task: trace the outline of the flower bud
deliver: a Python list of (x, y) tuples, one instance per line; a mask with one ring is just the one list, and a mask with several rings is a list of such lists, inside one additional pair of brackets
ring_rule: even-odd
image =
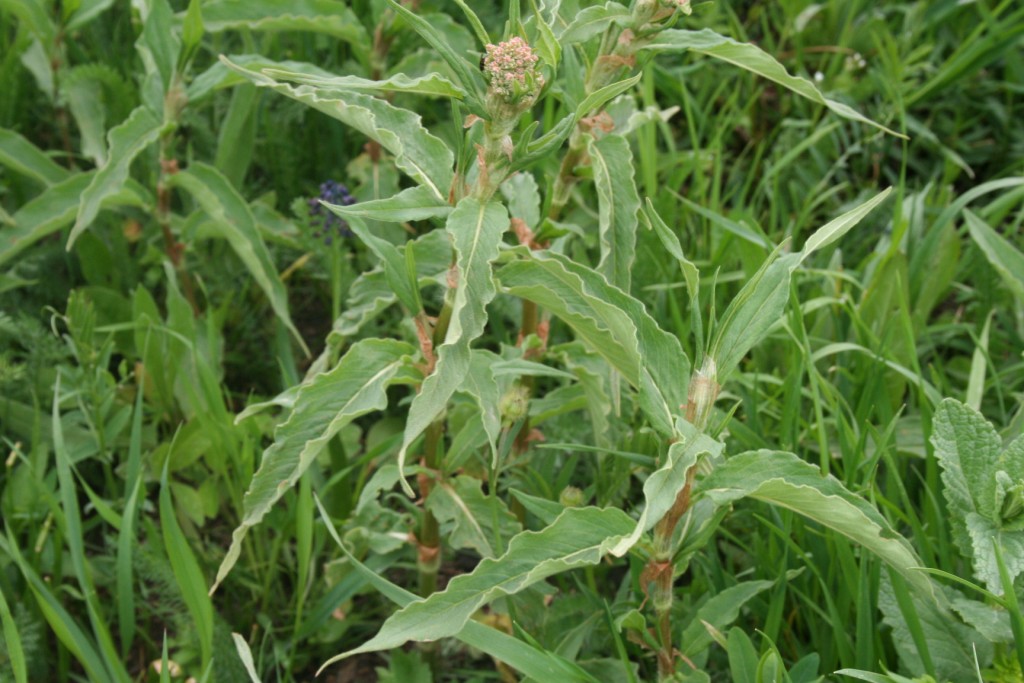
[(692, 14), (691, 0), (663, 0), (664, 4), (669, 7), (680, 11), (687, 15)]
[(717, 383), (717, 366), (714, 359), (710, 356), (706, 356), (700, 369), (693, 373), (689, 387), (686, 416), (688, 420), (699, 429), (705, 429), (721, 386)]
[(503, 425), (509, 426), (522, 419), (527, 415), (529, 396), (529, 390), (525, 386), (517, 384), (510, 389), (501, 399), (499, 403), (499, 408), (502, 418)]
[(522, 38), (515, 36), (505, 42), (487, 45), (483, 68), (485, 76), (490, 86), (488, 96), (507, 104), (519, 105), (524, 109), (533, 103), (544, 83), (544, 79), (537, 68), (538, 57), (527, 43)]
[(561, 492), (559, 496), (559, 503), (566, 507), (580, 507), (584, 505), (586, 501), (583, 491), (577, 487), (573, 486), (566, 486)]

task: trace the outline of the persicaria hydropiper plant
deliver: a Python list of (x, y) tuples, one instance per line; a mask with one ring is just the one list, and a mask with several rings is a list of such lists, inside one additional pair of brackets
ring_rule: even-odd
[[(458, 3), (479, 41), (472, 55), (455, 51), (438, 29), (408, 6), (389, 0), (388, 23), (417, 33), (437, 56), (436, 71), (376, 80), (328, 74), (311, 65), (226, 56), (223, 65), (247, 81), (318, 109), (369, 138), (376, 154), (403, 173), (407, 182), (394, 194), (356, 203), (323, 200), (369, 248), (407, 322), (397, 337), (351, 337), (328, 348), (301, 385), (279, 401), (291, 414), (278, 428), (245, 497), (246, 513), (217, 576), (219, 584), (238, 560), (244, 538), (347, 423), (396, 401), (406, 417), (396, 460), (378, 468), (360, 500), (356, 515), (394, 506), (396, 486), (409, 497), (400, 507), (412, 513), (419, 600), (366, 569), (368, 579), (401, 606), (366, 643), (331, 660), (450, 636), (459, 639), (538, 680), (593, 680), (584, 668), (552, 653), (519, 660), (507, 637), (479, 622), (482, 612), (513, 615), (543, 596), (552, 599), (549, 577), (572, 571), (613, 604), (609, 624), (648, 654), (634, 664), (663, 680), (695, 680), (712, 638), (699, 626), (681, 631), (678, 623), (697, 623), (674, 598), (692, 558), (704, 551), (733, 502), (748, 496), (794, 510), (858, 542), (923, 596), (933, 591), (912, 548), (867, 501), (792, 453), (770, 450), (729, 454), (721, 439), (731, 415), (716, 408), (745, 354), (765, 338), (787, 308), (791, 280), (814, 253), (835, 242), (885, 199), (887, 191), (840, 216), (807, 238), (799, 252), (788, 244), (774, 251), (719, 315), (701, 308), (700, 274), (673, 230), (638, 191), (632, 137), (646, 123), (668, 121), (676, 108), (636, 107), (635, 89), (651, 65), (687, 52), (708, 59), (723, 59), (863, 124), (879, 126), (829, 98), (756, 47), (706, 30), (688, 30), (689, 1), (635, 0), (629, 8), (614, 1), (562, 17), (557, 5), (524, 13), (512, 2), (503, 36), (491, 36), (467, 3)], [(595, 450), (601, 480), (577, 481), (546, 499), (524, 494), (517, 483), (557, 452), (545, 447), (545, 422), (572, 401), (592, 417), (579, 436)], [(679, 301), (694, 323), (684, 340), (658, 326), (630, 282), (640, 240), (654, 240), (686, 273), (687, 295)], [(623, 466), (610, 437), (632, 431), (657, 454)], [(451, 106), (451, 129), (428, 131), (413, 108)], [(414, 226), (405, 245), (382, 239), (377, 229), (386, 222)], [(506, 318), (510, 310), (520, 314), (518, 329), (488, 328), (493, 316)], [(479, 559), (459, 574), (443, 571), (468, 557)], [(643, 500), (629, 502), (620, 491), (640, 486)], [(620, 570), (600, 573), (610, 584), (596, 585), (595, 568), (610, 565)], [(352, 564), (364, 572), (362, 562), (338, 539)], [(765, 588), (746, 586), (746, 600)], [(440, 574), (451, 577), (438, 591)]]

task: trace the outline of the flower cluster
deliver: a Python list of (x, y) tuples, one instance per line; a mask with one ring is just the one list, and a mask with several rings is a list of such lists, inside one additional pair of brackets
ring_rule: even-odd
[(323, 240), (326, 245), (330, 245), (335, 237), (348, 237), (352, 234), (346, 221), (322, 205), (321, 201), (326, 203), (347, 206), (356, 202), (346, 186), (329, 179), (321, 184), (319, 196), (308, 200), (310, 219), (310, 225), (315, 228), (312, 234), (315, 238)]
[(487, 45), (483, 66), (483, 70), (493, 93), (508, 101), (517, 101), (524, 98), (533, 99), (543, 84), (543, 78), (536, 67), (539, 58), (528, 44), (521, 38), (517, 36), (501, 43)]

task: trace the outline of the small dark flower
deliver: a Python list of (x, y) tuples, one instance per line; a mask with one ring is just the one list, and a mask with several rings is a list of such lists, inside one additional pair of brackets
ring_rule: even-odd
[(346, 206), (354, 204), (356, 200), (350, 193), (346, 186), (333, 180), (327, 180), (319, 186), (320, 195), (308, 200), (310, 224), (314, 229), (312, 235), (329, 246), (335, 237), (348, 237), (352, 235), (347, 223), (341, 217), (324, 207), (321, 202)]

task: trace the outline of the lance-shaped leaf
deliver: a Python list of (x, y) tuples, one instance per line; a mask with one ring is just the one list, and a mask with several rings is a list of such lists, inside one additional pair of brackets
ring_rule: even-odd
[(131, 163), (138, 154), (159, 138), (162, 122), (144, 105), (135, 109), (124, 122), (110, 130), (108, 137), (108, 152), (106, 162), (96, 172), (91, 181), (82, 194), (74, 226), (68, 238), (67, 247), (69, 251), (77, 238), (93, 221), (99, 213), (103, 200), (120, 190), (127, 179)]
[(972, 238), (981, 249), (990, 263), (1001, 276), (1009, 289), (1024, 303), (1024, 254), (973, 212), (965, 209), (964, 214), (969, 232)]
[(140, 5), (143, 22), (143, 31), (136, 43), (136, 47), (146, 66), (146, 74), (159, 74), (162, 94), (168, 91), (174, 79), (176, 66), (181, 49), (181, 42), (177, 34), (173, 29), (174, 18), (168, 0), (144, 0)]
[(505, 544), (522, 530), (519, 522), (509, 511), (501, 498), (487, 495), (481, 490), (481, 481), (467, 476), (460, 476), (437, 483), (424, 505), (432, 512), (439, 523), (446, 542), (452, 548), (471, 548), (484, 557), (494, 557), (504, 550)]
[(25, 138), (17, 133), (7, 129), (0, 128), (0, 164), (9, 168), (13, 171), (31, 178), (47, 186), (52, 186), (66, 179), (69, 175), (69, 171), (60, 166)]
[(189, 192), (213, 221), (214, 228), (230, 245), (268, 298), (275, 313), (292, 333), (305, 352), (309, 353), (308, 348), (289, 317), (287, 293), (278, 275), (266, 246), (261, 239), (249, 206), (225, 177), (215, 167), (195, 161), (187, 170), (169, 176), (171, 185)]
[(325, 204), (332, 212), (347, 220), (354, 218), (391, 222), (400, 222), (445, 217), (451, 212), (452, 208), (447, 202), (436, 196), (430, 188), (422, 186), (408, 188), (389, 198), (355, 203), (351, 205), (341, 205)]
[[(73, 175), (53, 186), (21, 207), (12, 217), (14, 227), (0, 231), (0, 265), (4, 264), (38, 241), (60, 230), (73, 222), (80, 206), (82, 194), (94, 179), (95, 172), (91, 171)], [(119, 190), (105, 197), (100, 208), (111, 208), (117, 206), (129, 206), (144, 208), (152, 204), (152, 199), (147, 190), (134, 181), (129, 179)]]
[(361, 21), (346, 3), (336, 0), (293, 0), (283, 3), (278, 0), (217, 0), (202, 4), (203, 25), (207, 32), (218, 33), (227, 30), (247, 29), (253, 31), (301, 31), (327, 34), (366, 50), (370, 48), (370, 38)]
[(643, 534), (660, 521), (674, 504), (678, 495), (685, 485), (688, 473), (702, 455), (716, 457), (720, 455), (724, 447), (722, 443), (700, 432), (693, 426), (679, 418), (676, 427), (679, 439), (671, 444), (664, 463), (648, 477), (643, 486), (644, 498), (644, 505), (634, 529), (629, 535), (619, 539), (615, 545), (610, 548), (610, 552), (617, 556), (622, 556), (638, 542)]
[(244, 513), (241, 524), (234, 530), (231, 545), (219, 569), (212, 592), (228, 573), (238, 558), (247, 530), (260, 522), (279, 498), (293, 486), (330, 439), (355, 418), (372, 411), (387, 407), (387, 387), (398, 381), (408, 381), (411, 371), (407, 367), (406, 357), (415, 350), (409, 344), (393, 340), (367, 339), (353, 345), (334, 369), (319, 375), (300, 389), (290, 416), (275, 432), (275, 441), (264, 453), (260, 467), (243, 499)]
[[(462, 385), (471, 363), (471, 342), (482, 334), (487, 320), (486, 305), (497, 295), (491, 265), (498, 255), (501, 238), (509, 223), (505, 208), (498, 202), (482, 203), (472, 196), (460, 201), (449, 217), (445, 227), (455, 247), (458, 282), (452, 302), (451, 320), (444, 342), (438, 350), (435, 370), (425, 381), (411, 405), (399, 458), (399, 470), (403, 471), (405, 456), (410, 445), (444, 410), (449, 399)], [(403, 475), (402, 482), (406, 493), (414, 495)]]
[(924, 595), (933, 596), (933, 588), (928, 576), (918, 569), (922, 564), (910, 545), (870, 503), (851, 492), (837, 479), (831, 475), (823, 476), (818, 468), (787, 452), (760, 450), (733, 456), (714, 469), (711, 474), (697, 483), (696, 491), (721, 506), (748, 497), (792, 510), (829, 528), (858, 543), (887, 563)]
[[(349, 225), (352, 230), (380, 260), (388, 284), (400, 301), (410, 313), (417, 314), (422, 308), (417, 279), (407, 270), (405, 258), (396, 245), (374, 234), (359, 217), (349, 216)], [(330, 209), (334, 209), (336, 205), (324, 204)]]
[(611, 283), (626, 292), (630, 290), (631, 273), (636, 253), (636, 234), (640, 201), (635, 183), (632, 152), (626, 139), (617, 135), (607, 135), (595, 140), (591, 139), (588, 146), (599, 202), (600, 261), (598, 269)]
[(487, 437), (492, 456), (491, 468), (498, 468), (498, 455), (497, 444), (501, 429), (500, 398), (496, 375), (502, 360), (492, 352), (484, 350), (472, 350), (469, 368), (461, 391), (471, 396), (478, 406), (481, 422)]
[(444, 142), (430, 134), (422, 125), (420, 116), (408, 110), (396, 107), (381, 99), (351, 91), (323, 89), (307, 85), (294, 86), (279, 82), (262, 73), (240, 66), (221, 56), (222, 61), (260, 86), (270, 88), (336, 118), (378, 142), (395, 156), (396, 165), (421, 185), (428, 186), (435, 197), (446, 201), (453, 176), (454, 155)]
[(717, 366), (718, 381), (722, 382), (735, 368), (750, 349), (764, 339), (780, 319), (788, 300), (792, 272), (807, 258), (817, 250), (838, 240), (856, 225), (888, 196), (891, 187), (821, 227), (807, 239), (801, 252), (788, 254), (776, 259), (774, 254), (769, 257), (758, 271), (744, 286), (730, 303), (717, 325), (709, 351)]
[(584, 8), (573, 17), (571, 22), (563, 29), (559, 36), (560, 41), (564, 46), (585, 41), (603, 32), (613, 25), (625, 26), (632, 22), (632, 15), (629, 8), (618, 2), (608, 2), (603, 5), (597, 5)]
[(800, 95), (825, 107), (842, 117), (876, 127), (892, 135), (906, 137), (867, 118), (845, 104), (826, 98), (810, 80), (789, 74), (780, 62), (753, 44), (739, 42), (708, 29), (699, 31), (670, 29), (661, 32), (642, 49), (654, 51), (675, 51), (688, 50), (724, 61), (764, 77)]
[(595, 271), (554, 253), (515, 251), (519, 258), (497, 270), (497, 277), (509, 293), (534, 301), (569, 324), (584, 343), (607, 360), (632, 385), (639, 390), (641, 406), (654, 426), (668, 437), (673, 434), (674, 417), (685, 400), (690, 372), (690, 362), (677, 338), (661, 329), (639, 301), (610, 284)]
[(320, 88), (375, 93), (396, 92), (461, 99), (465, 97), (465, 91), (448, 79), (435, 72), (415, 78), (399, 73), (382, 80), (373, 80), (351, 75), (341, 76), (330, 75), (326, 77), (319, 68), (312, 72), (305, 69), (297, 70), (286, 65), (277, 65), (270, 63), (261, 69), (264, 74), (277, 80), (315, 86)]
[(598, 563), (618, 537), (629, 533), (635, 523), (630, 517), (617, 508), (568, 508), (550, 526), (538, 532), (526, 531), (513, 538), (506, 553), (497, 559), (484, 559), (471, 573), (453, 577), (445, 590), (409, 604), (389, 618), (375, 637), (360, 647), (331, 659), (324, 666), (354, 654), (388, 649), (400, 646), (409, 641), (430, 641), (459, 634), (476, 610), (494, 599), (512, 595), (554, 574)]

